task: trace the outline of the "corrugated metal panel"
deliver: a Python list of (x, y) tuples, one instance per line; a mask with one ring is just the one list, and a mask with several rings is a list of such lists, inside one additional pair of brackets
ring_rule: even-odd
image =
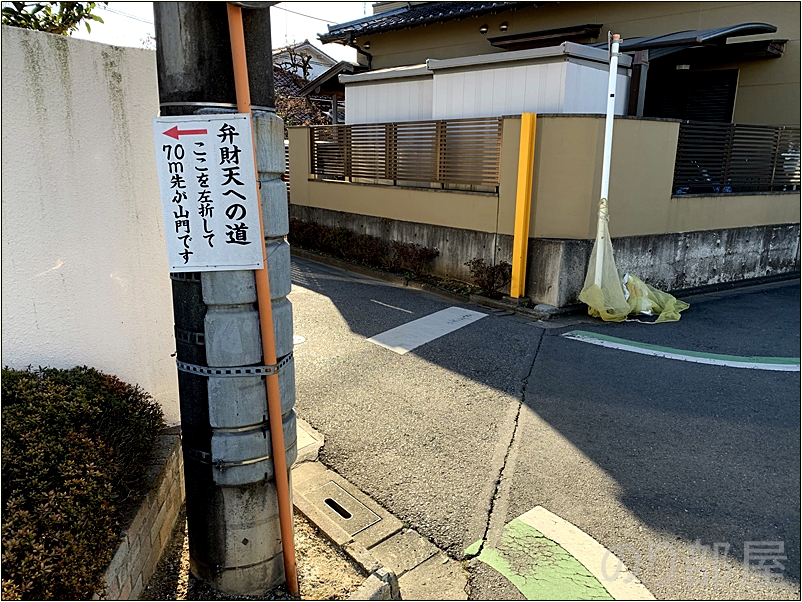
[(427, 120), (432, 118), (432, 78), (371, 83), (367, 85), (354, 85), (346, 86), (346, 124), (356, 124)]
[(800, 127), (780, 127), (738, 124), (686, 122), (680, 125), (673, 189), (673, 194), (711, 194), (799, 190), (800, 182)]
[[(609, 75), (608, 71), (568, 61), (566, 69), (564, 92), (563, 113), (594, 114), (602, 114), (606, 112), (607, 90)], [(619, 72), (616, 81), (616, 92), (615, 115), (625, 115), (629, 85), (629, 76)]]
[(490, 118), (328, 126), (311, 127), (312, 173), (327, 178), (362, 178), (393, 181), (408, 181), (445, 184), (498, 185), (501, 143), (502, 119)]
[(507, 67), (436, 74), (434, 79), (433, 100), (433, 114), (434, 118), (451, 119), (498, 116), (521, 113), (525, 111), (540, 112), (560, 112), (560, 92), (563, 68), (560, 64)]
[[(433, 91), (433, 117), (437, 119), (452, 119), (520, 114), (524, 112), (545, 113), (605, 113), (608, 71), (572, 61), (555, 62), (448, 72), (435, 72)], [(616, 114), (621, 115), (625, 113), (629, 76), (618, 73)]]

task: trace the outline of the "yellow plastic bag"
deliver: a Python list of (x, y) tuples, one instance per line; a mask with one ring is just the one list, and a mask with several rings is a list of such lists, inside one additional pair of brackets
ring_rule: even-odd
[(623, 321), (631, 311), (615, 264), (607, 223), (607, 213), (606, 200), (602, 199), (600, 206), (600, 212), (603, 216), (602, 230), (600, 231), (592, 251), (584, 285), (578, 299), (588, 305), (588, 311), (591, 316), (599, 317), (606, 321)]
[(667, 293), (654, 288), (636, 277), (625, 273), (623, 284), (626, 294), (627, 302), (630, 308), (630, 314), (658, 315), (656, 323), (678, 321), (680, 317), (680, 312), (688, 308), (689, 304), (680, 300)]
[(645, 283), (637, 277), (627, 274), (621, 279), (616, 268), (609, 234), (607, 204), (606, 199), (602, 199), (599, 206), (600, 226), (590, 259), (583, 288), (579, 295), (579, 299), (588, 305), (588, 314), (606, 321), (625, 321), (629, 315), (658, 315), (656, 323), (679, 321), (680, 312), (688, 308), (688, 304)]

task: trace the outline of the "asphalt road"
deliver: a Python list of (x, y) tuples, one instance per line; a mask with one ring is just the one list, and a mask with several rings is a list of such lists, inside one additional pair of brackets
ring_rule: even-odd
[[(600, 347), (558, 336), (577, 329), (685, 350), (745, 356), (799, 357), (800, 343), (799, 282), (687, 299), (693, 304), (678, 323), (657, 325), (635, 323), (605, 324), (580, 315), (545, 323), (470, 306), (488, 316), (400, 356), (365, 339), (456, 304), (447, 299), (293, 258), (294, 333), (307, 339), (295, 347), (299, 414), (327, 437), (321, 460), (456, 559), (477, 539), (493, 545), (505, 524), (538, 504), (572, 523), (618, 555), (657, 598), (800, 598), (800, 372), (776, 372), (695, 364)], [(490, 568), (475, 560), (468, 563), (473, 599), (520, 599), (518, 591)], [(745, 542), (773, 542), (777, 577), (764, 583), (761, 570), (744, 571)], [(715, 544), (724, 556), (704, 556), (702, 547)]]

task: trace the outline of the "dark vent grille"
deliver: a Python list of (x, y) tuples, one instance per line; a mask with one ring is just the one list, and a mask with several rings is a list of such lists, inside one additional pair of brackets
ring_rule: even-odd
[(739, 70), (725, 70), (693, 72), (685, 70), (650, 70), (646, 94), (644, 115), (648, 117), (673, 118), (692, 121), (719, 122), (729, 123), (732, 117)]
[(787, 126), (778, 127), (755, 125), (687, 122), (680, 124), (673, 188), (673, 194), (712, 194), (781, 191), (800, 190), (800, 128)]

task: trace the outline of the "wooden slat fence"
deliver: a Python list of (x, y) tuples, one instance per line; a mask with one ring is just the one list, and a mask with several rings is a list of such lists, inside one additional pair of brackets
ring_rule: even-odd
[(312, 172), (319, 177), (341, 179), (364, 178), (373, 180), (450, 184), (464, 184), (498, 186), (501, 148), (502, 119), (497, 118), (467, 119), (373, 124), (311, 126)]
[(800, 128), (791, 126), (775, 126), (690, 122), (683, 122), (680, 126), (672, 194), (712, 194), (787, 191), (800, 190)]

